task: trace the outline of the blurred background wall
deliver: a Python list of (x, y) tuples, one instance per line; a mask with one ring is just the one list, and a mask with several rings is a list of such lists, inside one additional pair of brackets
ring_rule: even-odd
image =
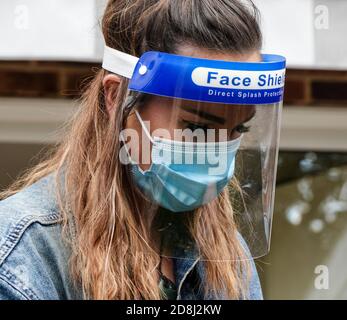
[[(281, 53), (288, 58), (288, 66), (281, 140), (271, 252), (267, 257), (256, 260), (266, 299), (347, 299), (347, 275), (345, 266), (347, 262), (347, 45), (346, 37), (347, 25), (347, 0), (256, 0), (262, 14), (262, 23), (265, 36), (264, 51)], [(0, 188), (5, 188), (19, 173), (39, 161), (42, 151), (59, 140), (58, 130), (73, 113), (82, 86), (100, 66), (103, 44), (99, 23), (105, 4), (105, 0), (1, 0), (0, 8)], [(321, 265), (329, 270), (329, 288), (317, 289), (317, 280), (320, 275)]]

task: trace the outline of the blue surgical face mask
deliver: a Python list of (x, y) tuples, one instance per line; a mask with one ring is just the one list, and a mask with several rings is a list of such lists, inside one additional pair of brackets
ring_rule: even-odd
[(150, 200), (163, 207), (173, 212), (181, 212), (190, 211), (199, 207), (209, 202), (217, 197), (228, 183), (234, 174), (235, 164), (235, 157), (241, 141), (241, 136), (237, 139), (225, 142), (185, 142), (166, 139), (151, 136), (136, 109), (135, 112), (141, 124), (144, 131), (152, 143), (152, 152), (151, 150), (152, 162), (150, 168), (144, 171), (135, 163), (131, 159), (129, 154), (133, 176), (137, 185)]

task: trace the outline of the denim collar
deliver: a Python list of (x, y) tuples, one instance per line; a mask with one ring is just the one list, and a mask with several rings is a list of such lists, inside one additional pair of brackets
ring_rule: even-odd
[(200, 257), (197, 251), (196, 246), (191, 245), (187, 245), (185, 248), (175, 247), (174, 252), (174, 262), (175, 274), (176, 278), (175, 280), (177, 288), (185, 276), (186, 274), (193, 266), (195, 264), (200, 260)]
[[(178, 299), (185, 299), (185, 294), (184, 289), (182, 293), (183, 286), (189, 273), (195, 268), (200, 279), (202, 286), (206, 285), (205, 276), (205, 269), (204, 264), (198, 251), (196, 245), (189, 242), (184, 248), (176, 247), (174, 251), (175, 258), (173, 258), (174, 262), (175, 284), (178, 289)], [(213, 296), (211, 292), (207, 292), (207, 296), (202, 297), (202, 292), (199, 292), (198, 296), (196, 296), (197, 299), (212, 300), (218, 299), (222, 300), (226, 299), (226, 294), (223, 292), (218, 293), (217, 297)]]

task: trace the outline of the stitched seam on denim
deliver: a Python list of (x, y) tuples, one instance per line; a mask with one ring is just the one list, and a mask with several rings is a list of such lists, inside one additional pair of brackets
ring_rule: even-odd
[[(6, 268), (2, 267), (0, 270), (0, 280), (1, 278), (4, 282), (5, 281), (19, 293), (24, 296), (29, 300), (40, 300), (38, 296), (29, 288), (26, 288), (24, 283), (19, 279), (11, 272)], [(19, 289), (15, 283), (16, 282), (20, 287)]]
[(11, 287), (12, 291), (13, 290), (19, 295), (23, 297), (27, 300), (30, 300), (30, 298), (28, 297), (15, 286), (6, 279), (1, 275), (0, 276), (0, 284), (1, 282), (5, 284), (6, 284), (6, 285)]
[(11, 228), (8, 235), (3, 243), (0, 247), (0, 266), (2, 265), (8, 256), (16, 246), (26, 230), (31, 224), (35, 223), (39, 223), (44, 225), (48, 225), (57, 223), (62, 220), (59, 214), (54, 213), (50, 215), (44, 216), (38, 216), (30, 215), (23, 218), (16, 224)]

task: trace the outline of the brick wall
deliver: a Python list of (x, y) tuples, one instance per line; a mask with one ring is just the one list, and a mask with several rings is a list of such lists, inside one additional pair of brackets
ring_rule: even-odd
[(0, 61), (0, 97), (36, 97), (73, 99), (79, 96), (81, 85), (86, 81), (91, 78), (100, 64), (88, 63), (64, 62), (23, 61), (14, 62)]
[[(0, 61), (0, 97), (42, 97), (72, 99), (79, 96), (81, 86), (91, 78), (98, 68), (100, 68), (100, 64), (94, 63), (54, 62), (30, 61), (14, 62)], [(343, 106), (347, 107), (347, 71), (308, 70), (290, 69), (287, 72), (285, 99), (285, 105), (326, 105)]]
[(285, 104), (290, 105), (326, 105), (343, 106), (347, 107), (347, 71), (310, 70), (289, 69), (287, 72), (285, 95)]

